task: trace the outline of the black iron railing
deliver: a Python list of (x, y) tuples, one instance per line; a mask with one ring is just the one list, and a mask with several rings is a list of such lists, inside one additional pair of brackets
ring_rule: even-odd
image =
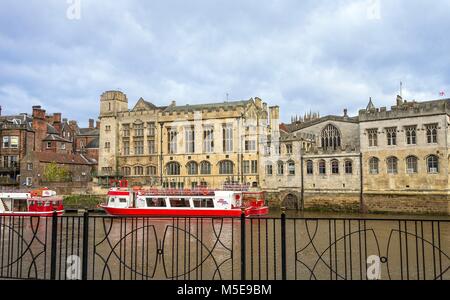
[(175, 280), (364, 280), (369, 279), (434, 280), (450, 279), (450, 221), (444, 220), (327, 218), (290, 218), (283, 214), (278, 218), (190, 218), (167, 218), (94, 216), (86, 213), (82, 216), (55, 216), (48, 218), (8, 216), (0, 217), (0, 278), (25, 279), (142, 280), (160, 279)]

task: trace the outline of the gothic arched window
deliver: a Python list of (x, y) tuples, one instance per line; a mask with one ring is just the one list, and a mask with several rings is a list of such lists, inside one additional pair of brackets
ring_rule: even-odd
[(322, 148), (328, 149), (329, 148), (336, 150), (341, 146), (341, 138), (339, 130), (334, 126), (330, 124), (330, 125), (326, 126), (322, 132), (321, 137), (322, 144)]

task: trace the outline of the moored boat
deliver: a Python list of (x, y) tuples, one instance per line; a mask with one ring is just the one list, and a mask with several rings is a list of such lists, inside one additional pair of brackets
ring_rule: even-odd
[(52, 216), (55, 212), (59, 215), (64, 214), (63, 198), (57, 196), (55, 191), (44, 188), (40, 189), (29, 192), (0, 192), (0, 216), (41, 216), (45, 217)]
[(121, 182), (120, 187), (111, 188), (108, 193), (107, 203), (100, 206), (109, 214), (115, 216), (166, 216), (171, 217), (175, 216), (196, 217), (204, 216), (207, 217), (238, 217), (243, 213), (247, 216), (259, 216), (268, 214), (269, 208), (265, 205), (264, 192), (253, 192), (234, 190), (224, 190), (196, 189), (187, 190), (171, 189), (160, 190), (158, 189), (144, 190), (139, 188), (135, 189), (129, 189), (126, 182)]

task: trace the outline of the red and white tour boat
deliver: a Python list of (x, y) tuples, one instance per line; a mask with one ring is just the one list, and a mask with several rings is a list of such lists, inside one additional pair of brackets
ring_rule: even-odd
[(42, 217), (52, 216), (54, 212), (61, 216), (64, 212), (63, 201), (62, 197), (57, 197), (56, 192), (45, 188), (29, 192), (0, 192), (0, 216), (44, 216)]
[(181, 190), (177, 189), (157, 190), (159, 189), (144, 190), (139, 188), (129, 189), (128, 184), (125, 180), (120, 182), (120, 187), (111, 188), (108, 193), (107, 203), (100, 206), (109, 214), (115, 216), (185, 216), (228, 217), (238, 217), (244, 212), (246, 216), (259, 216), (268, 214), (269, 208), (265, 205), (264, 192), (251, 192), (226, 190), (220, 191), (205, 189)]

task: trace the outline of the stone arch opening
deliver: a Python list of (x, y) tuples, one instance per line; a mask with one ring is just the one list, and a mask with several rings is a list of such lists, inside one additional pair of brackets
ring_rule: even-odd
[(292, 193), (288, 193), (288, 194), (284, 196), (281, 206), (286, 208), (288, 210), (297, 210), (300, 208), (299, 205), (299, 197), (296, 195)]

